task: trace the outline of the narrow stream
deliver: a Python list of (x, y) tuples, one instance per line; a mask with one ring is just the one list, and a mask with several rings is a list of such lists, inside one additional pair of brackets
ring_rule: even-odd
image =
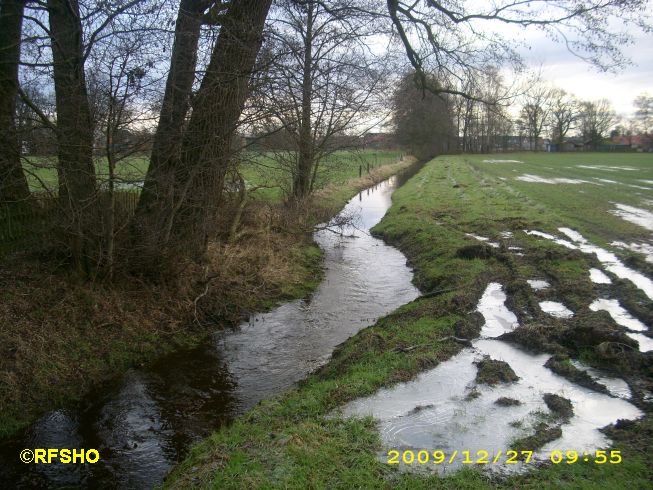
[[(191, 445), (265, 398), (279, 394), (327, 360), (336, 346), (377, 319), (418, 296), (406, 258), (396, 249), (369, 235), (369, 229), (379, 222), (390, 206), (392, 192), (418, 169), (414, 168), (399, 177), (394, 177), (360, 193), (341, 212), (356, 217), (354, 225), (344, 230), (321, 230), (314, 237), (324, 251), (325, 278), (311, 298), (289, 302), (272, 311), (254, 316), (234, 330), (217, 332), (207, 343), (194, 350), (172, 354), (145, 368), (132, 370), (113, 383), (90, 395), (80, 408), (54, 411), (45, 415), (16, 438), (2, 443), (0, 447), (0, 487), (5, 488), (151, 488), (161, 482), (176, 462), (182, 459)], [(24, 464), (18, 459), (22, 448), (95, 448), (102, 458), (95, 464)]]

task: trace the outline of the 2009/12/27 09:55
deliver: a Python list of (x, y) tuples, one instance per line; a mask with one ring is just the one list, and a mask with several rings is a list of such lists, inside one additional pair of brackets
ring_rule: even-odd
[[(533, 455), (533, 451), (524, 450), (520, 451), (514, 450), (500, 451), (492, 455), (486, 450), (477, 450), (474, 458), (470, 450), (455, 450), (448, 454), (441, 450), (428, 450), (422, 449), (417, 451), (411, 450), (391, 450), (387, 452), (387, 459), (386, 463), (391, 465), (403, 463), (408, 465), (417, 464), (452, 464), (457, 461), (463, 464), (517, 464), (521, 462), (527, 464), (531, 462)], [(591, 452), (579, 452), (575, 450), (563, 451), (555, 450), (551, 452), (549, 460), (556, 465), (562, 463), (573, 464), (580, 461), (585, 462), (592, 462), (596, 464), (617, 464), (623, 461), (619, 450), (598, 450)]]

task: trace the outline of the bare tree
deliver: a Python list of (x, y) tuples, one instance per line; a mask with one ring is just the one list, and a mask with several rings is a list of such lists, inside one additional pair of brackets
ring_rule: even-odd
[[(549, 38), (562, 43), (575, 55), (602, 69), (616, 69), (628, 63), (620, 49), (632, 39), (633, 31), (618, 30), (610, 24), (611, 18), (618, 17), (621, 25), (650, 29), (650, 19), (647, 12), (647, 3), (639, 0), (559, 0), (544, 2), (536, 0), (501, 0), (490, 2), (460, 2), (456, 0), (427, 0), (420, 2), (405, 0), (387, 0), (388, 14), (405, 49), (409, 61), (422, 77), (422, 83), (427, 84), (426, 72), (435, 72), (439, 79), (473, 79), (481, 68), (488, 65), (504, 66), (507, 62), (518, 66), (520, 60), (513, 47), (521, 29), (532, 28), (544, 31)], [(474, 96), (450, 85), (429, 88), (437, 92), (459, 94), (469, 97)]]
[(616, 121), (615, 113), (609, 101), (605, 99), (595, 101), (585, 101), (581, 102), (581, 109), (579, 115), (579, 130), (584, 140), (584, 143), (589, 146), (592, 150), (596, 150), (602, 143), (609, 133), (609, 131)]
[(552, 142), (557, 146), (557, 151), (564, 151), (564, 140), (569, 131), (573, 129), (578, 117), (579, 105), (575, 97), (560, 89), (555, 89), (551, 91), (549, 103), (549, 125)]
[[(438, 96), (428, 92), (424, 92), (416, 83), (415, 72), (402, 76), (393, 95), (393, 121), (398, 142), (418, 158), (423, 159), (429, 159), (439, 154), (451, 152), (455, 147), (454, 126), (450, 100), (449, 96)], [(437, 81), (429, 81), (435, 86)]]
[(636, 109), (634, 120), (639, 131), (646, 139), (645, 144), (649, 149), (653, 143), (653, 97), (645, 93), (636, 97), (633, 103)]
[(521, 110), (520, 117), (523, 122), (529, 142), (531, 150), (536, 151), (540, 150), (540, 139), (546, 128), (549, 120), (551, 93), (551, 89), (540, 83), (536, 83), (525, 93), (524, 98), (525, 102)]
[(25, 0), (3, 0), (0, 9), (0, 202), (18, 202), (26, 200), (30, 195), (28, 185), (20, 163), (20, 145), (16, 130), (16, 102), (19, 88), (18, 81), (18, 69), (20, 58), (21, 32)]
[(340, 149), (349, 148), (356, 139), (347, 137), (348, 132), (359, 133), (371, 126), (370, 111), (379, 105), (379, 95), (387, 75), (381, 57), (372, 55), (366, 42), (374, 30), (374, 24), (368, 15), (361, 15), (355, 7), (359, 3), (351, 0), (341, 0), (327, 10), (320, 2), (310, 0), (302, 2), (285, 0), (279, 2), (270, 19), (269, 43), (265, 51), (269, 61), (262, 84), (254, 95), (260, 103), (264, 117), (261, 129), (265, 132), (276, 132), (284, 135), (285, 145), (269, 155), (291, 176), (290, 196), (300, 201), (313, 190), (322, 163), (327, 156)]

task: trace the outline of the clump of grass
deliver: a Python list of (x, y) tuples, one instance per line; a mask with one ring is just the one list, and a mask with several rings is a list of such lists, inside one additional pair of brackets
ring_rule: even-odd
[(494, 403), (497, 405), (506, 407), (509, 406), (517, 406), (522, 404), (522, 402), (516, 399), (508, 397), (499, 397)]
[(570, 419), (573, 415), (573, 406), (570, 400), (559, 395), (550, 393), (543, 394), (543, 398), (545, 403), (549, 409), (553, 414), (561, 419), (566, 421)]
[(482, 384), (495, 385), (499, 383), (507, 383), (514, 382), (520, 379), (515, 373), (508, 363), (504, 361), (496, 360), (492, 359), (488, 356), (484, 356), (484, 358), (476, 362), (477, 369), (476, 382)]

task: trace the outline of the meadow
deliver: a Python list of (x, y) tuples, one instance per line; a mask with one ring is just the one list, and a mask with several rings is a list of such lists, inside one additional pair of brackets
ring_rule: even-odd
[[(339, 184), (358, 177), (361, 169), (363, 174), (367, 173), (368, 165), (370, 169), (398, 161), (402, 154), (399, 150), (362, 150), (358, 151), (339, 151), (331, 154), (322, 160), (317, 174), (316, 190), (330, 183)], [(238, 168), (249, 188), (257, 188), (253, 196), (260, 199), (280, 200), (291, 179), (290, 172), (277, 163), (271, 154), (247, 152), (241, 155)], [(23, 165), (31, 190), (37, 192), (46, 190), (53, 191), (57, 186), (56, 157), (23, 157)], [(146, 156), (138, 155), (126, 158), (118, 162), (115, 172), (119, 188), (130, 190), (137, 190), (147, 171), (149, 160)], [(105, 157), (95, 158), (95, 166), (98, 182), (103, 183), (108, 180), (108, 164)]]
[[(431, 161), (393, 195), (393, 206), (372, 232), (401, 249), (415, 269), (414, 281), (424, 295), (358, 333), (336, 348), (329, 362), (285, 395), (265, 401), (229, 426), (221, 428), (195, 447), (165, 482), (165, 488), (445, 488), (449, 489), (504, 488), (647, 488), (653, 478), (653, 424), (649, 414), (634, 422), (606, 429), (623, 458), (622, 464), (598, 465), (591, 460), (572, 464), (539, 466), (524, 474), (508, 476), (492, 475), (475, 466), (441, 477), (429, 471), (406, 472), (383, 462), (385, 451), (374, 419), (343, 417), (338, 411), (345, 403), (407, 381), (449, 359), (464, 347), (455, 338), (475, 338), (481, 329), (474, 311), (488, 282), (504, 283), (509, 305), (521, 324), (512, 341), (538, 352), (555, 353), (565, 360), (578, 359), (593, 367), (607, 370), (627, 380), (634, 389), (632, 403), (650, 413), (644, 394), (653, 387), (650, 377), (650, 354), (640, 354), (632, 345), (621, 354), (607, 360), (598, 348), (600, 331), (623, 339), (623, 328), (604, 312), (590, 311), (589, 304), (595, 297), (616, 296), (631, 313), (650, 326), (653, 322), (653, 301), (630, 282), (609, 273), (612, 284), (596, 284), (590, 279), (589, 269), (601, 266), (596, 257), (526, 233), (530, 229), (561, 236), (559, 227), (570, 227), (597, 245), (604, 246), (634, 268), (653, 277), (646, 255), (611, 244), (616, 240), (651, 245), (650, 221), (631, 222), (613, 214), (618, 203), (649, 212), (653, 209), (653, 154), (525, 154), (441, 156)], [(545, 298), (560, 299), (576, 314), (570, 319), (555, 319), (538, 308), (538, 301)], [(538, 293), (526, 281), (534, 277), (548, 279), (550, 288)], [(525, 443), (540, 444), (534, 436)]]

